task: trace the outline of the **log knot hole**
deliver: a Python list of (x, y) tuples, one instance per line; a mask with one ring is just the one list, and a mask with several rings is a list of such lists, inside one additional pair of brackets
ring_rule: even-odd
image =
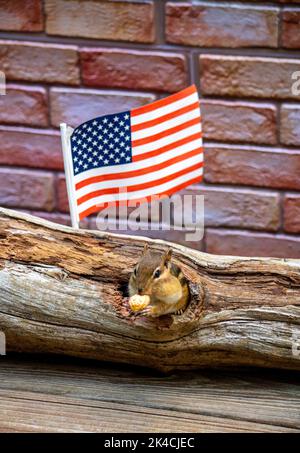
[[(203, 284), (188, 280), (188, 283), (190, 291), (190, 299), (185, 311), (181, 314), (170, 314), (161, 316), (156, 318), (152, 317), (147, 318), (147, 325), (158, 328), (170, 328), (175, 322), (176, 324), (189, 323), (200, 318), (202, 314), (204, 304), (205, 292)], [(120, 294), (120, 300), (121, 306), (118, 307), (118, 311), (122, 318), (124, 318), (129, 321), (139, 324), (141, 317), (134, 315), (131, 311), (128, 303), (129, 299), (128, 284), (130, 276), (130, 273), (121, 279), (118, 286), (118, 290)]]

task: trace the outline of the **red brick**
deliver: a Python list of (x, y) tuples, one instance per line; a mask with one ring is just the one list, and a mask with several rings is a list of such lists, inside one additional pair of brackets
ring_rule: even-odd
[[(169, 225), (157, 224), (160, 229), (151, 229), (148, 223), (141, 223), (141, 229), (135, 230), (134, 225), (130, 220), (127, 224), (124, 220), (121, 223), (121, 228), (123, 229), (114, 228), (115, 225), (110, 224), (108, 229), (111, 233), (122, 234), (137, 236), (146, 236), (155, 239), (160, 239), (184, 245), (186, 247), (195, 248), (199, 250), (204, 250), (204, 241), (186, 241), (186, 235), (188, 230), (183, 231), (172, 229), (170, 229)], [(90, 217), (90, 229), (97, 230), (97, 226), (96, 217)]]
[(264, 98), (289, 99), (300, 99), (300, 95), (293, 94), (291, 89), (292, 83), (292, 74), (299, 70), (300, 60), (294, 59), (282, 59), (257, 57), (210, 55), (202, 55), (200, 58), (201, 82), (201, 91), (203, 95), (209, 95)]
[(210, 100), (205, 100), (201, 101), (201, 105), (203, 116), (203, 124), (204, 138), (221, 141), (246, 142), (262, 144), (274, 144), (277, 142), (276, 131), (276, 108), (270, 104), (258, 104), (247, 102), (237, 102)]
[(284, 104), (281, 106), (280, 121), (281, 121), (280, 130), (281, 142), (288, 145), (300, 145), (300, 104)]
[(63, 162), (59, 132), (36, 129), (29, 129), (13, 127), (8, 127), (0, 126), (0, 141), (1, 145), (0, 160), (0, 165), (22, 166), (24, 167), (52, 169), (59, 170), (63, 169)]
[(187, 45), (206, 47), (277, 47), (278, 35), (278, 15), (279, 9), (272, 7), (258, 7), (250, 5), (244, 5), (231, 3), (221, 4), (214, 3), (210, 5), (206, 2), (198, 2), (194, 5), (187, 2), (169, 2), (166, 6), (166, 38), (168, 42), (173, 43)]
[(146, 104), (155, 100), (155, 96), (149, 94), (137, 93), (128, 93), (107, 91), (80, 89), (52, 88), (50, 93), (51, 115), (51, 121), (52, 125), (57, 126), (64, 121), (72, 126), (76, 126), (94, 117), (126, 110)]
[(78, 55), (76, 46), (53, 44), (12, 41), (7, 40), (5, 41), (0, 41), (0, 67), (5, 74), (7, 80), (17, 80), (46, 82), (53, 83), (61, 83), (73, 85), (79, 85), (79, 80)]
[(47, 172), (5, 168), (0, 168), (0, 205), (4, 206), (22, 208), (37, 209), (51, 211), (54, 205), (54, 190), (53, 175)]
[(15, 0), (11, 1), (5, 0), (0, 0), (0, 30), (7, 31), (21, 31), (38, 32), (43, 30), (43, 17), (41, 0)]
[(206, 145), (205, 152), (204, 178), (206, 182), (213, 183), (221, 183), (236, 184), (265, 187), (300, 190), (300, 150), (290, 150), (237, 145), (212, 145)]
[(286, 48), (296, 49), (300, 49), (300, 10), (293, 8), (288, 8), (283, 11), (282, 16), (282, 46)]
[(284, 201), (284, 227), (285, 231), (292, 233), (300, 233), (300, 194), (285, 194)]
[(58, 175), (56, 183), (57, 203), (57, 209), (62, 212), (69, 212), (69, 206), (66, 185), (65, 175), (61, 174), (62, 175)]
[(209, 253), (226, 255), (260, 257), (294, 258), (299, 258), (300, 254), (300, 238), (294, 236), (280, 235), (275, 235), (264, 233), (259, 233), (229, 230), (209, 229), (206, 232), (206, 251)]
[(37, 217), (56, 223), (64, 225), (69, 226), (71, 225), (70, 216), (66, 214), (64, 214), (57, 212), (49, 212), (37, 211), (21, 210), (21, 211), (34, 216)]
[(46, 92), (44, 88), (38, 87), (29, 87), (14, 85), (6, 85), (6, 95), (0, 96), (0, 122), (6, 124), (21, 124), (35, 126), (48, 126), (48, 116)]
[(154, 42), (154, 14), (153, 1), (147, 1), (141, 2), (133, 1), (129, 2), (125, 1), (100, 1), (86, 0), (83, 2), (80, 0), (46, 0), (45, 6), (47, 19), (46, 26), (47, 33), (51, 35), (71, 36), (100, 39), (104, 40), (125, 41), (140, 42), (149, 43)]
[(186, 60), (184, 56), (180, 54), (157, 52), (133, 51), (117, 49), (98, 49), (90, 48), (81, 50), (82, 74), (84, 84), (89, 86), (104, 87), (126, 88), (131, 89), (146, 89), (166, 92), (175, 92), (187, 87), (187, 75)]
[[(183, 195), (191, 195), (194, 197), (200, 195), (204, 196), (205, 227), (211, 226), (245, 228), (249, 229), (273, 231), (277, 231), (280, 223), (280, 203), (279, 194), (271, 191), (263, 191), (247, 189), (219, 187), (211, 187), (207, 185), (196, 185), (179, 193)], [(187, 218), (193, 219), (194, 223), (200, 223), (202, 219), (197, 219), (196, 212), (190, 201), (184, 207)], [(193, 210), (192, 214), (186, 210)]]
[[(51, 222), (57, 223), (62, 225), (71, 226), (71, 220), (69, 215), (60, 213), (58, 212), (52, 212), (34, 211), (22, 210), (22, 212), (25, 212), (31, 215), (47, 220)], [(80, 228), (85, 228), (85, 229), (89, 228), (89, 224), (88, 219), (83, 219), (80, 223)]]

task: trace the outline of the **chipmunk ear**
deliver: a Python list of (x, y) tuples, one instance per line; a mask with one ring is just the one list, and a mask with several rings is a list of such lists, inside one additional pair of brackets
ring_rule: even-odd
[(166, 268), (169, 264), (171, 260), (172, 256), (172, 248), (168, 248), (168, 249), (163, 256), (162, 261), (165, 267), (166, 265)]
[(144, 256), (147, 252), (149, 248), (149, 247), (148, 243), (145, 243), (144, 246), (142, 253), (142, 256)]

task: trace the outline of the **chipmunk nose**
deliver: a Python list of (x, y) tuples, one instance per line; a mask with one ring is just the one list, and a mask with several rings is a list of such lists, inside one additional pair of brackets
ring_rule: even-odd
[(142, 295), (143, 289), (142, 288), (138, 288), (138, 294), (141, 295)]

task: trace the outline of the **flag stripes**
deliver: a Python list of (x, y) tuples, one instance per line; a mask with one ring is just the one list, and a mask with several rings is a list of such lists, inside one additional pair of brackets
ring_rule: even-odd
[(201, 122), (198, 94), (194, 85), (180, 92), (145, 106), (134, 109), (130, 112), (130, 124), (132, 161), (118, 165), (110, 165), (99, 168), (91, 168), (74, 176), (76, 201), (80, 220), (88, 215), (101, 209), (111, 203), (117, 203), (129, 201), (148, 200), (154, 195), (169, 195), (195, 182), (199, 182), (202, 178), (203, 156)]

